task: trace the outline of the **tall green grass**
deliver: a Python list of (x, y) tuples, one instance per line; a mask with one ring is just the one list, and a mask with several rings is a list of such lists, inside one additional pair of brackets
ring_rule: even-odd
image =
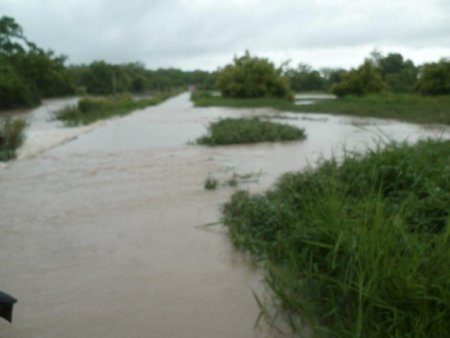
[(135, 100), (128, 94), (121, 94), (114, 96), (98, 96), (96, 97), (90, 96), (82, 98), (75, 107), (68, 107), (55, 113), (55, 118), (64, 122), (68, 126), (86, 125), (97, 121), (115, 116), (120, 116), (125, 115), (135, 110), (144, 108), (148, 106), (156, 105), (179, 93), (179, 92), (174, 93), (159, 93), (148, 99)]
[(236, 108), (257, 108), (268, 107), (282, 111), (301, 112), (317, 112), (333, 114), (341, 114), (365, 117), (390, 118), (415, 123), (433, 123), (450, 124), (450, 95), (429, 97), (411, 94), (378, 94), (362, 96), (349, 96), (340, 98), (333, 100), (322, 100), (310, 105), (297, 105), (293, 102), (287, 100), (262, 98), (260, 99), (226, 99), (219, 96), (214, 96), (206, 92), (199, 92), (193, 94), (191, 98), (195, 105), (200, 107), (217, 106)]
[(16, 151), (22, 144), (24, 140), (24, 130), (26, 126), (26, 122), (21, 119), (10, 120), (12, 119), (7, 119), (0, 124), (0, 161), (7, 161), (16, 158)]
[(293, 126), (265, 121), (255, 118), (226, 118), (210, 124), (207, 136), (200, 137), (197, 141), (198, 144), (211, 145), (209, 146), (220, 145), (237, 144), (263, 142), (302, 140), (306, 137), (304, 130)]
[(450, 142), (428, 140), (414, 145), (394, 144), (371, 151), (366, 155), (347, 154), (341, 164), (334, 160), (322, 162), (317, 169), (283, 175), (272, 189), (263, 194), (252, 195), (245, 191), (237, 191), (223, 207), (223, 223), (229, 227), (230, 238), (237, 247), (249, 252), (267, 268), (267, 282), (294, 331), (305, 325), (312, 327), (317, 337), (447, 337), (450, 329)]

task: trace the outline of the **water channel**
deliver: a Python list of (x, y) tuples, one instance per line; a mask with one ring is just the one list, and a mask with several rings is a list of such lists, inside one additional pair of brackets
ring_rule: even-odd
[[(51, 113), (76, 99), (48, 100), (38, 109), (20, 114), (28, 119), (27, 141), (20, 151), (18, 160), (0, 165), (0, 289), (18, 298), (12, 325), (0, 319), (0, 338), (157, 337), (266, 337), (274, 334), (254, 327), (259, 311), (253, 294), (262, 292), (262, 276), (229, 242), (224, 227), (202, 225), (219, 220), (221, 206), (234, 190), (224, 186), (213, 192), (203, 189), (204, 180), (211, 175), (224, 182), (235, 174), (257, 174), (255, 179), (240, 185), (257, 192), (268, 187), (284, 172), (304, 169), (320, 158), (342, 153), (342, 149), (363, 150), (383, 140), (416, 140), (427, 137), (450, 137), (450, 129), (382, 120), (335, 116), (324, 114), (278, 113), (268, 109), (194, 108), (186, 93), (157, 106), (144, 109), (127, 116), (97, 123), (91, 126), (69, 129), (50, 119)], [(260, 115), (305, 128), (308, 138), (300, 142), (219, 147), (211, 148), (192, 145), (192, 141), (204, 133), (208, 123), (221, 117), (245, 116)]]

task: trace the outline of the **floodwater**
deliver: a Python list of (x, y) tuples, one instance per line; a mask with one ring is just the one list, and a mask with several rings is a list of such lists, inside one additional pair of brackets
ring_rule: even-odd
[[(304, 114), (278, 113), (268, 109), (248, 110), (216, 108), (193, 108), (186, 93), (155, 107), (149, 107), (124, 117), (101, 122), (91, 126), (72, 129), (64, 128), (57, 122), (48, 120), (51, 112), (76, 99), (47, 101), (43, 106), (26, 115), (30, 122), (27, 140), (16, 161), (0, 166), (0, 289), (19, 299), (14, 309), (14, 322), (10, 324), (0, 319), (0, 338), (161, 337), (265, 337), (280, 335), (254, 326), (259, 310), (252, 292), (263, 295), (262, 274), (249, 263), (243, 255), (232, 248), (223, 227), (204, 225), (218, 221), (221, 206), (234, 190), (224, 186), (215, 191), (204, 191), (203, 182), (210, 175), (224, 182), (235, 174), (258, 174), (255, 179), (240, 186), (255, 191), (266, 189), (282, 172), (304, 169), (319, 158), (341, 153), (344, 148), (362, 150), (382, 140), (413, 140), (431, 136), (450, 137), (449, 128), (425, 127), (391, 121), (333, 116), (325, 114)], [(204, 133), (208, 123), (221, 117), (256, 115), (304, 127), (308, 136), (307, 141), (209, 148), (188, 144)]]

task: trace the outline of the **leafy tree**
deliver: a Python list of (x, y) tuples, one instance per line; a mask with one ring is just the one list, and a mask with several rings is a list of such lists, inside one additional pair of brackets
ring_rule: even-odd
[(448, 58), (446, 59), (442, 59), (438, 62), (425, 64), (422, 68), (420, 74), (419, 79), (415, 88), (418, 92), (424, 95), (446, 95), (450, 94), (450, 59)]
[(325, 84), (325, 80), (322, 76), (319, 71), (313, 69), (309, 65), (303, 64), (299, 64), (297, 69), (287, 69), (285, 76), (289, 79), (292, 89), (296, 92), (308, 91), (319, 90), (323, 90)]
[(343, 75), (342, 81), (332, 87), (332, 92), (338, 96), (355, 95), (359, 96), (371, 93), (377, 93), (382, 91), (386, 88), (378, 69), (372, 60), (366, 59), (362, 65), (356, 69), (353, 69)]
[(55, 56), (52, 51), (44, 51), (31, 42), (26, 39), (20, 26), (13, 18), (3, 16), (0, 20), (0, 108), (11, 108), (17, 106), (31, 106), (38, 103), (41, 97), (57, 96), (70, 94), (74, 92), (74, 87), (71, 81), (70, 75), (65, 66), (66, 57), (62, 56)]
[(223, 97), (236, 98), (257, 98), (268, 97), (292, 99), (293, 95), (288, 80), (281, 75), (281, 70), (276, 68), (269, 60), (264, 58), (252, 57), (248, 51), (243, 56), (234, 58), (234, 63), (228, 65), (218, 73), (218, 85)]
[(378, 60), (378, 66), (382, 77), (387, 86), (388, 90), (394, 92), (407, 92), (411, 91), (417, 80), (418, 70), (417, 68), (411, 60), (405, 60), (401, 54), (397, 53), (389, 53), (386, 57), (380, 56)]

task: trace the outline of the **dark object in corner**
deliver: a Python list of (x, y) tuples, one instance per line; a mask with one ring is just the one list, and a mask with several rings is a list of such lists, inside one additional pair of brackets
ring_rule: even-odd
[(17, 301), (15, 298), (7, 294), (0, 291), (0, 316), (10, 322), (12, 322), (12, 318), (13, 306)]

